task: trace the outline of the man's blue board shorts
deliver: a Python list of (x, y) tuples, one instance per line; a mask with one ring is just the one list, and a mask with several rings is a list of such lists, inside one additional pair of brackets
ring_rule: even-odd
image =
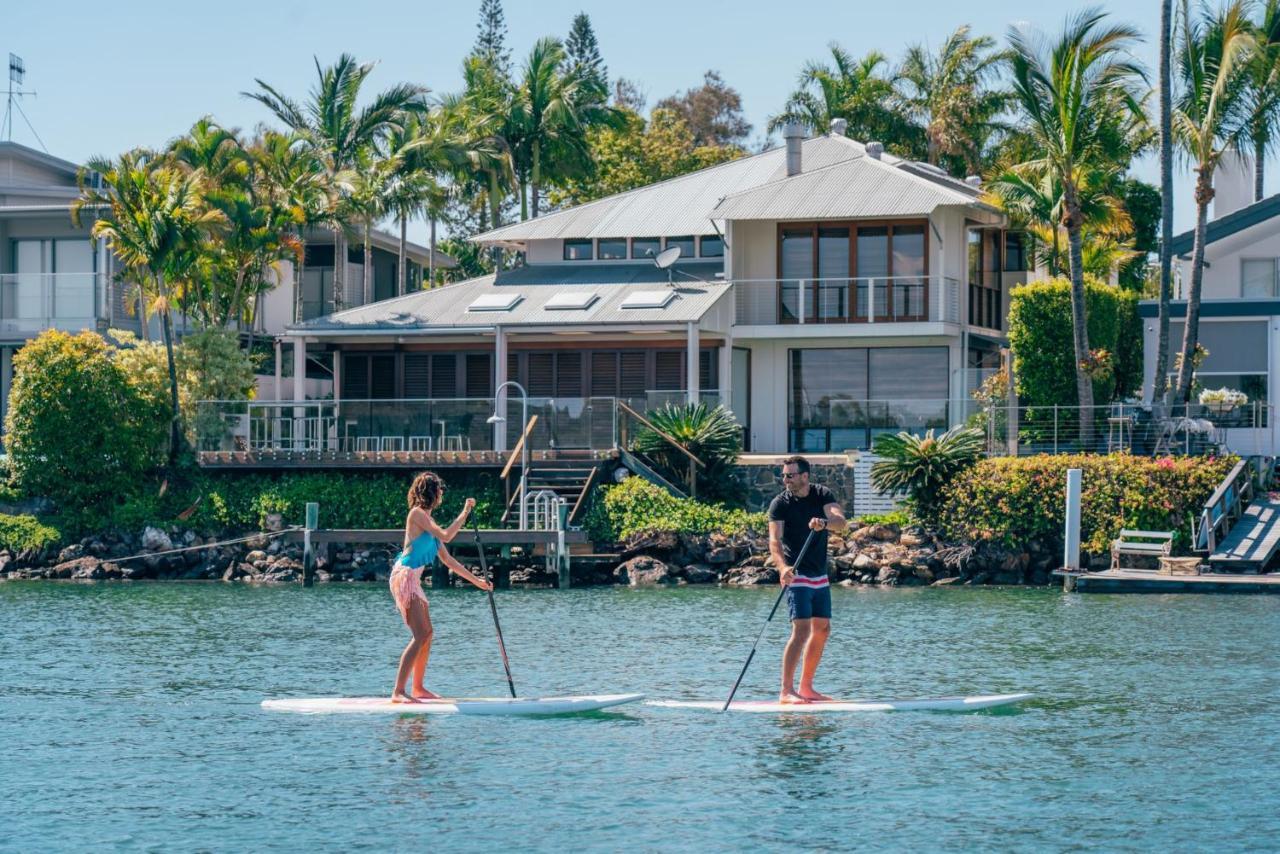
[(832, 612), (830, 586), (826, 576), (817, 579), (797, 575), (787, 589), (786, 596), (790, 620), (817, 618), (830, 619)]

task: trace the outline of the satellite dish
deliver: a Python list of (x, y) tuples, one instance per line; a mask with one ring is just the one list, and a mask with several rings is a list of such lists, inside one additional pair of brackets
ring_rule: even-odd
[(654, 261), (657, 268), (662, 269), (668, 269), (678, 260), (681, 255), (682, 251), (680, 246), (671, 246), (655, 256)]

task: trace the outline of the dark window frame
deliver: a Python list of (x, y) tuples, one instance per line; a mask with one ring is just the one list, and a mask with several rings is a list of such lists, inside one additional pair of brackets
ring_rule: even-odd
[[(595, 260), (595, 245), (593, 240), (569, 240), (567, 239), (563, 241), (562, 253), (563, 251), (563, 260), (572, 262), (587, 261)], [(581, 247), (585, 246), (588, 251), (586, 257), (570, 257), (570, 247)]]

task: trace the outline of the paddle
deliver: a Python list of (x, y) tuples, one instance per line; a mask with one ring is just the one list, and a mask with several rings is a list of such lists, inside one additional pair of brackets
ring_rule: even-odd
[[(782, 586), (767, 619), (759, 632), (748, 657), (730, 693), (721, 710), (722, 712), (727, 711), (754, 657), (758, 644), (776, 612), (787, 590), (787, 586)], [(812, 542), (816, 531), (811, 529), (797, 557), (792, 563), (793, 567), (799, 566)]]
[(511, 695), (514, 700), (517, 696), (512, 677), (511, 671), (496, 607), (493, 589), (494, 576), (488, 569), (483, 546), (480, 537), (478, 519), (473, 516), (473, 530), (482, 571), (490, 584), (488, 598), (495, 627), (500, 651)]

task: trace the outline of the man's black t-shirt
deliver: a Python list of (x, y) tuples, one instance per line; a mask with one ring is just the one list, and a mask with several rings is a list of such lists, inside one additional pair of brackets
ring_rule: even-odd
[[(809, 533), (808, 522), (814, 518), (825, 518), (824, 508), (829, 504), (838, 502), (831, 491), (820, 485), (812, 484), (804, 498), (798, 497), (785, 490), (773, 499), (768, 510), (769, 522), (783, 522), (782, 544), (783, 556), (791, 564), (799, 554)], [(827, 530), (815, 532), (814, 541), (805, 555), (803, 565), (793, 566), (797, 574), (809, 577), (820, 577), (826, 575), (827, 543)]]

